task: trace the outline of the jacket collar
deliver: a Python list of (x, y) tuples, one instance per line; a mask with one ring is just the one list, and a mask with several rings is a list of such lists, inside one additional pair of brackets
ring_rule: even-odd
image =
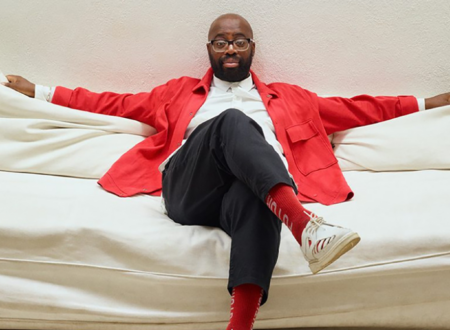
[(277, 92), (273, 90), (265, 84), (261, 82), (255, 73), (251, 70), (250, 72), (251, 72), (253, 79), (253, 81), (258, 91), (261, 96), (265, 95), (271, 98), (278, 98), (279, 96)]
[(203, 93), (205, 94), (209, 92), (211, 84), (213, 77), (213, 71), (210, 67), (204, 76), (198, 84), (193, 88), (192, 92), (195, 93)]

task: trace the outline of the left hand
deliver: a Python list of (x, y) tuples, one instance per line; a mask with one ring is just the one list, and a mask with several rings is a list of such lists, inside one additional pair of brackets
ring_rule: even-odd
[(430, 109), (443, 106), (450, 105), (450, 93), (443, 93), (445, 94), (440, 94), (436, 96), (428, 98), (425, 99), (425, 109)]
[(2, 83), (3, 85), (19, 92), (23, 94), (32, 98), (36, 97), (35, 96), (35, 84), (32, 83), (26, 79), (20, 76), (12, 75), (8, 75), (5, 77), (9, 80), (8, 81), (7, 83)]

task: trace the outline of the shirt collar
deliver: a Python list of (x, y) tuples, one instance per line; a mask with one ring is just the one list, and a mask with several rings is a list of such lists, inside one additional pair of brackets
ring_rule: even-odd
[[(278, 92), (260, 81), (257, 75), (250, 69), (251, 76), (255, 87), (260, 95), (266, 95), (269, 99), (274, 98), (279, 98)], [(213, 75), (213, 71), (211, 67), (210, 67), (202, 79), (196, 84), (192, 90), (192, 92), (197, 94), (199, 93), (204, 94), (208, 93), (212, 84)]]
[(213, 78), (212, 82), (212, 86), (226, 92), (227, 91), (232, 87), (236, 87), (239, 86), (246, 91), (250, 92), (254, 87), (253, 79), (251, 73), (247, 78), (239, 82), (230, 82), (222, 80), (218, 78), (214, 75)]

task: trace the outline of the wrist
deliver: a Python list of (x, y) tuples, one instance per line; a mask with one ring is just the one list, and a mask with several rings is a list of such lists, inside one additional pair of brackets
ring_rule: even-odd
[(431, 109), (432, 107), (431, 103), (433, 102), (429, 100), (431, 99), (430, 98), (426, 98), (424, 99), (425, 105), (425, 110)]

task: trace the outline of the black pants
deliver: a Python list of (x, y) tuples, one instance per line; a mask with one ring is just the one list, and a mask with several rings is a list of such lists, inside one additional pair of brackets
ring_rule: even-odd
[(228, 289), (231, 294), (233, 287), (247, 283), (255, 284), (264, 289), (262, 303), (266, 302), (272, 274), (278, 257), (280, 240), (281, 222), (265, 204), (264, 199), (271, 188), (280, 182), (292, 186), (292, 181), (282, 161), (271, 145), (266, 142), (261, 127), (254, 121), (237, 109), (229, 109), (197, 127), (180, 150), (172, 157), (163, 174), (163, 194), (169, 217), (179, 224), (186, 225), (200, 225), (218, 227), (224, 230), (232, 238)]

